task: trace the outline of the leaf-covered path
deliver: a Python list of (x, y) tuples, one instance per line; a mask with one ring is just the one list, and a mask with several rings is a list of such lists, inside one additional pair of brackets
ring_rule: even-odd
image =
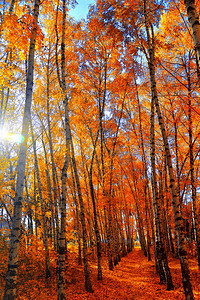
[[(169, 264), (172, 274), (174, 286), (174, 291), (166, 291), (165, 285), (159, 284), (159, 278), (155, 270), (154, 261), (149, 262), (140, 248), (136, 248), (125, 257), (121, 259), (121, 262), (111, 272), (108, 268), (106, 258), (104, 258), (102, 266), (103, 270), (103, 282), (97, 280), (97, 269), (96, 262), (90, 255), (90, 265), (91, 277), (94, 293), (92, 294), (85, 292), (83, 266), (77, 266), (77, 256), (73, 252), (69, 252), (68, 260), (69, 262), (66, 271), (66, 291), (67, 295), (66, 300), (96, 300), (104, 300), (104, 299), (119, 300), (185, 300), (181, 279), (181, 274), (179, 260), (176, 258), (169, 258)], [(57, 284), (56, 257), (54, 257), (54, 262), (51, 267), (52, 277), (46, 281), (44, 268), (40, 266), (38, 271), (38, 264), (35, 260), (31, 263), (30, 258), (25, 265), (21, 265), (20, 269), (18, 287), (18, 296), (17, 300), (57, 300)], [(197, 263), (194, 259), (190, 259), (190, 263), (191, 277), (194, 290), (195, 300), (200, 300), (200, 275), (197, 267)], [(3, 296), (4, 286), (5, 282), (0, 282), (0, 300)], [(33, 269), (32, 263), (36, 264)]]
[[(159, 284), (159, 279), (155, 272), (155, 267), (153, 262), (148, 262), (144, 256), (141, 250), (136, 249), (122, 260), (112, 273), (107, 273), (107, 277), (105, 279), (107, 282), (107, 291), (108, 299), (159, 299), (184, 299), (182, 289), (176, 293), (176, 297), (174, 297), (174, 291), (166, 291), (165, 286)], [(112, 295), (112, 290), (115, 289), (115, 293)]]
[[(154, 261), (149, 262), (140, 249), (136, 248), (124, 258), (122, 258), (121, 262), (115, 267), (113, 271), (106, 269), (103, 270), (104, 277), (102, 283), (96, 280), (96, 271), (92, 273), (94, 292), (93, 294), (83, 293), (84, 283), (83, 281), (81, 290), (78, 289), (81, 288), (77, 286), (77, 290), (71, 291), (68, 295), (67, 299), (97, 299), (102, 300), (106, 299), (137, 300), (156, 300), (160, 299), (171, 300), (175, 299), (180, 300), (185, 299), (181, 281), (181, 274), (178, 259), (170, 259), (169, 264), (171, 268), (175, 289), (172, 291), (166, 291), (165, 285), (159, 284), (159, 278), (155, 271)], [(192, 280), (195, 285), (194, 296), (195, 294), (195, 299), (200, 299), (200, 277), (196, 268), (192, 273)], [(190, 263), (192, 269), (193, 262)], [(75, 282), (79, 278), (74, 278)], [(70, 296), (71, 292), (73, 294), (72, 298)], [(94, 271), (94, 267), (92, 265), (91, 267)], [(77, 275), (75, 271), (74, 275)]]

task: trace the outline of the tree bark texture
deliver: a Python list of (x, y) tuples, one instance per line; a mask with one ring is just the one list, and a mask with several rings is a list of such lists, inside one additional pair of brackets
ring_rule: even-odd
[(38, 189), (40, 201), (42, 215), (43, 225), (44, 237), (44, 241), (46, 256), (45, 258), (46, 262), (46, 278), (50, 277), (51, 276), (50, 269), (49, 249), (48, 244), (47, 223), (47, 222), (45, 214), (45, 207), (42, 192), (42, 186), (40, 178), (38, 162), (37, 158), (36, 145), (36, 140), (35, 142), (32, 125), (31, 123), (31, 131), (33, 147), (34, 152), (35, 168), (37, 177)]
[[(66, 266), (65, 266), (66, 232), (66, 209), (67, 187), (66, 183), (67, 179), (67, 174), (70, 161), (70, 133), (69, 114), (68, 99), (67, 95), (66, 82), (65, 50), (65, 46), (66, 38), (65, 40), (66, 22), (66, 2), (67, 1), (63, 0), (62, 11), (63, 15), (62, 22), (62, 26), (61, 49), (61, 78), (58, 76), (59, 83), (62, 91), (63, 97), (64, 110), (65, 114), (64, 116), (65, 120), (65, 138), (66, 142), (65, 159), (64, 165), (62, 169), (62, 194), (60, 207), (61, 213), (61, 222), (59, 240), (59, 256), (58, 277), (58, 300), (62, 300), (66, 299), (65, 282), (65, 270)], [(57, 65), (57, 71), (59, 75), (59, 69)]]
[[(193, 37), (195, 45), (197, 60), (197, 70), (200, 70), (200, 28), (199, 17), (197, 13), (195, 4), (195, 0), (184, 0), (185, 5), (187, 10), (188, 18), (190, 24), (192, 29)], [(199, 83), (200, 85), (200, 82)]]
[(51, 160), (51, 164), (53, 179), (53, 193), (54, 201), (55, 219), (56, 231), (56, 235), (55, 240), (56, 238), (56, 244), (54, 244), (54, 246), (57, 250), (59, 246), (59, 230), (58, 211), (58, 206), (57, 202), (58, 194), (56, 178), (56, 169), (54, 160), (52, 136), (51, 126), (50, 117), (50, 107), (49, 103), (50, 99), (49, 91), (50, 83), (50, 58), (48, 58), (47, 71), (47, 119), (48, 133), (50, 152)]
[(152, 99), (155, 103), (157, 115), (162, 136), (164, 146), (165, 150), (165, 155), (167, 163), (169, 175), (171, 192), (172, 196), (172, 202), (176, 227), (178, 238), (179, 252), (179, 256), (181, 265), (183, 286), (185, 292), (185, 296), (187, 300), (193, 300), (194, 298), (190, 277), (190, 273), (188, 264), (184, 233), (183, 222), (180, 212), (180, 205), (178, 196), (176, 191), (177, 191), (175, 184), (175, 179), (172, 162), (171, 154), (165, 128), (164, 121), (162, 116), (158, 99), (156, 84), (155, 75), (155, 53), (154, 44), (153, 27), (151, 26), (152, 35), (150, 38), (149, 27), (149, 21), (147, 16), (146, 5), (146, 1), (144, 0), (144, 5), (145, 25), (146, 29), (148, 46), (149, 60), (149, 70), (151, 83)]
[(27, 148), (27, 144), (29, 128), (29, 125), (31, 117), (31, 109), (33, 86), (34, 60), (35, 48), (36, 35), (38, 19), (39, 11), (40, 0), (35, 0), (34, 7), (34, 25), (32, 28), (30, 43), (28, 63), (28, 69), (26, 83), (26, 93), (24, 113), (23, 119), (22, 130), (22, 136), (24, 137), (24, 141), (21, 143), (18, 157), (17, 170), (17, 179), (15, 196), (14, 209), (14, 213), (12, 221), (12, 226), (9, 257), (8, 268), (5, 289), (4, 300), (14, 300), (16, 297), (16, 291), (17, 275), (19, 255), (20, 237), (21, 224), (22, 212), (22, 204), (24, 185), (25, 168)]
[(93, 291), (90, 277), (89, 268), (87, 256), (87, 234), (85, 216), (85, 210), (82, 195), (80, 182), (77, 169), (75, 157), (73, 144), (72, 140), (72, 136), (71, 139), (71, 146), (72, 156), (72, 160), (74, 171), (77, 188), (78, 195), (80, 208), (81, 214), (82, 233), (83, 243), (83, 261), (84, 265), (85, 281), (85, 287), (88, 292), (92, 293)]

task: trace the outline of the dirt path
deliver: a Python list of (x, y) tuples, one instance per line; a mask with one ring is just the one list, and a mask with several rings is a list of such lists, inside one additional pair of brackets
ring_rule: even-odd
[(166, 300), (175, 299), (180, 300), (185, 299), (182, 289), (175, 292), (173, 291), (166, 291), (165, 285), (159, 285), (159, 279), (155, 271), (155, 267), (153, 262), (148, 262), (146, 256), (145, 258), (141, 250), (136, 249), (126, 257), (122, 259), (118, 266), (116, 266), (113, 272), (108, 271), (104, 270), (104, 291), (103, 295), (93, 294), (97, 298), (90, 297), (87, 299), (124, 299), (122, 300), (135, 299), (141, 300), (166, 299)]
[[(172, 274), (173, 282), (175, 287), (173, 291), (166, 291), (165, 285), (159, 284), (159, 278), (155, 271), (154, 261), (150, 263), (139, 248), (135, 248), (132, 252), (122, 259), (120, 263), (115, 267), (113, 271), (108, 270), (107, 260), (104, 260), (103, 267), (103, 282), (97, 280), (97, 269), (96, 262), (90, 259), (91, 280), (94, 291), (92, 294), (85, 292), (84, 281), (84, 275), (83, 266), (77, 266), (77, 257), (76, 259), (73, 253), (69, 258), (69, 264), (66, 270), (66, 300), (104, 300), (108, 299), (113, 300), (185, 300), (181, 279), (181, 274), (179, 260), (174, 258), (169, 259), (169, 264)], [(56, 268), (52, 269), (52, 277), (48, 279), (48, 283), (44, 278), (33, 272), (32, 276), (23, 277), (23, 274), (19, 274), (19, 278), (21, 278), (18, 288), (18, 296), (17, 300), (57, 300), (57, 279)], [(200, 300), (200, 274), (197, 268), (197, 261), (191, 258), (190, 263), (191, 277), (194, 290), (195, 300)], [(2, 294), (3, 290), (4, 285), (2, 285)]]
[[(174, 263), (174, 259), (170, 263), (170, 267), (172, 267), (172, 272), (175, 288), (173, 291), (166, 291), (165, 285), (160, 285), (158, 276), (155, 271), (155, 267), (153, 262), (148, 262), (141, 250), (135, 249), (132, 253), (128, 254), (115, 268), (113, 272), (106, 269), (103, 270), (103, 282), (101, 283), (96, 280), (96, 271), (91, 265), (93, 275), (92, 276), (92, 281), (94, 289), (94, 294), (84, 293), (82, 289), (84, 286), (79, 289), (76, 281), (76, 288), (71, 286), (71, 292), (68, 293), (67, 299), (91, 299), (89, 300), (97, 299), (102, 300), (106, 299), (121, 300), (165, 300), (184, 300), (185, 298), (181, 282), (180, 270)], [(195, 280), (195, 299), (200, 300), (200, 279), (196, 281)], [(199, 293), (196, 289), (199, 289)]]

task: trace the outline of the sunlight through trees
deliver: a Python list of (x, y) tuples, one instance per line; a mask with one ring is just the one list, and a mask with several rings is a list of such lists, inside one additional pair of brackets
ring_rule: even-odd
[[(28, 299), (115, 299), (118, 288), (119, 299), (143, 299), (133, 273), (144, 290), (145, 299), (166, 299), (198, 299), (200, 295), (200, 218), (200, 158), (199, 57), (200, 50), (199, 1), (120, 0), (116, 1), (98, 0), (90, 6), (87, 18), (78, 21), (70, 16), (70, 9), (76, 5), (76, 1), (54, 0), (15, 1), (0, 1), (0, 57), (1, 61), (0, 72), (0, 262), (0, 297), (5, 300)], [(125, 286), (117, 287), (116, 280), (122, 280)], [(153, 286), (146, 288), (146, 275)], [(109, 279), (113, 290), (109, 289)]]

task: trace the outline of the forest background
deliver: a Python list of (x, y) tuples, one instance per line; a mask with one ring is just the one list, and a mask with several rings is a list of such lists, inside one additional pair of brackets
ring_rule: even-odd
[[(0, 109), (0, 203), (1, 207), (0, 224), (3, 266), (1, 272), (1, 283), (5, 288), (4, 299), (23, 299), (18, 282), (18, 271), (27, 268), (31, 253), (35, 253), (35, 260), (48, 278), (58, 273), (58, 299), (66, 299), (66, 265), (75, 259), (84, 265), (85, 287), (87, 292), (92, 293), (93, 289), (90, 277), (89, 257), (97, 258), (97, 279), (102, 281), (102, 261), (107, 260), (108, 269), (112, 270), (126, 254), (132, 251), (134, 240), (139, 239), (142, 250), (149, 260), (154, 259), (160, 282), (165, 284), (168, 290), (175, 289), (167, 257), (172, 254), (180, 259), (183, 286), (186, 299), (194, 299), (187, 255), (196, 258), (196, 265), (200, 268), (199, 191), (199, 141), (200, 27), (198, 19), (199, 1), (113, 1), (98, 0), (96, 4), (91, 6), (86, 19), (78, 21), (70, 17), (69, 10), (76, 2), (52, 0), (18, 1), (0, 1), (1, 8), (0, 83), (1, 92)], [(34, 288), (29, 298), (34, 299)]]

